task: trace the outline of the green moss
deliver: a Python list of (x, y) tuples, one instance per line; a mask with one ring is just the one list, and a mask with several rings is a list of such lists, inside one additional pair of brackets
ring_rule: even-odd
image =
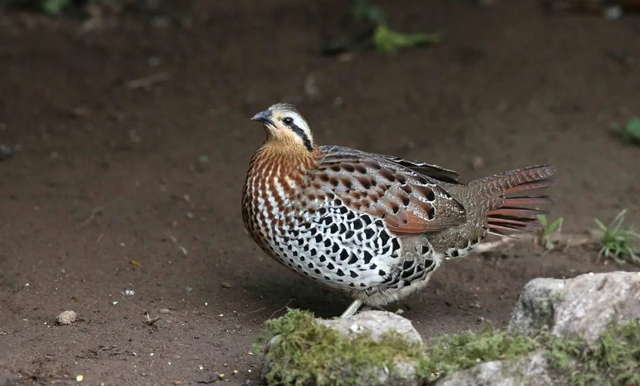
[[(350, 340), (337, 332), (316, 323), (311, 313), (290, 309), (285, 316), (267, 322), (266, 327), (267, 339), (273, 340), (265, 355), (267, 363), (272, 365), (266, 375), (268, 384), (305, 385), (311, 382), (317, 385), (346, 385), (353, 384), (357, 381), (362, 382), (367, 375), (374, 377), (372, 369), (386, 367), (393, 373), (394, 367), (394, 359), (410, 359), (420, 357), (421, 345), (408, 342), (398, 335), (389, 334), (378, 342), (372, 341), (366, 333)], [(359, 374), (358, 380), (347, 378), (353, 374)]]
[[(548, 336), (544, 338), (545, 344), (548, 348), (547, 356), (551, 365), (567, 375), (571, 385), (577, 386), (590, 385), (608, 386), (627, 385), (639, 381), (640, 373), (640, 320), (631, 320), (619, 326), (614, 324), (610, 325), (606, 333), (593, 344), (589, 345), (581, 339), (573, 340), (563, 340)], [(572, 366), (570, 360), (574, 361)]]
[(522, 335), (515, 335), (493, 329), (491, 326), (487, 326), (480, 334), (469, 332), (459, 334), (445, 335), (426, 347), (423, 352), (418, 368), (419, 375), (428, 380), (434, 380), (441, 375), (473, 367), (479, 363), (503, 359), (513, 359), (522, 357), (540, 346), (533, 338)]
[(409, 342), (394, 334), (389, 334), (378, 342), (374, 342), (365, 334), (350, 339), (335, 331), (318, 324), (311, 313), (290, 309), (285, 316), (267, 322), (265, 334), (259, 345), (269, 367), (265, 374), (268, 385), (337, 385), (372, 384), (377, 376), (373, 369), (387, 368), (392, 377), (395, 371), (394, 364), (403, 361), (416, 364), (416, 373), (425, 384), (431, 384), (444, 375), (475, 366), (479, 363), (503, 359), (515, 359), (523, 357), (535, 350), (542, 350), (550, 364), (560, 378), (575, 386), (595, 384), (605, 386), (624, 385), (638, 382), (640, 357), (640, 321), (628, 322), (620, 326), (612, 325), (596, 344), (588, 345), (583, 339), (577, 338), (573, 340), (560, 339), (545, 333), (535, 338), (496, 330), (489, 326), (481, 332), (446, 335), (424, 345)]

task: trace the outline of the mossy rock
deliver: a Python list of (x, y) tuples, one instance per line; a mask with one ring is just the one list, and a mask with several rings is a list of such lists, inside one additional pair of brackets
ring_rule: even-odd
[[(504, 375), (523, 385), (540, 385), (542, 369), (558, 385), (592, 385), (612, 386), (637, 382), (640, 374), (640, 321), (634, 320), (619, 326), (614, 324), (594, 343), (588, 343), (579, 337), (569, 340), (543, 333), (536, 337), (495, 330), (488, 325), (483, 332), (446, 335), (426, 344), (407, 340), (401, 334), (390, 332), (373, 340), (367, 332), (351, 337), (323, 325), (311, 313), (290, 309), (284, 317), (267, 321), (265, 335), (259, 342), (256, 350), (264, 355), (263, 375), (268, 385), (324, 386), (369, 385), (451, 385), (450, 381), (459, 371), (470, 369), (470, 384), (460, 381), (458, 385), (497, 384), (481, 382), (481, 366), (496, 366), (505, 370)], [(540, 366), (532, 367), (528, 365), (531, 358), (538, 359)]]
[(602, 336), (612, 323), (620, 325), (626, 321), (640, 319), (640, 273), (619, 271), (599, 274), (584, 274), (568, 280), (537, 278), (526, 284), (516, 304), (509, 329), (512, 333), (536, 336), (546, 329), (553, 335), (560, 338), (571, 338), (580, 335), (589, 343), (593, 343)]
[(419, 377), (416, 372), (417, 364), (415, 360), (419, 355), (422, 345), (414, 340), (408, 339), (399, 333), (392, 331), (372, 335), (369, 330), (360, 331), (354, 330), (352, 334), (347, 334), (344, 327), (325, 320), (319, 321), (310, 313), (296, 310), (289, 310), (285, 316), (267, 322), (267, 336), (261, 348), (265, 355), (263, 374), (269, 384), (296, 385), (378, 385), (392, 384), (401, 386), (418, 384)]

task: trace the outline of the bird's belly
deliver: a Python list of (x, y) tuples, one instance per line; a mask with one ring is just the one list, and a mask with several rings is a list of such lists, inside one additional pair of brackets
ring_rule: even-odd
[(298, 273), (332, 287), (347, 290), (368, 291), (389, 280), (393, 269), (399, 264), (403, 253), (401, 240), (388, 231), (383, 221), (362, 213), (356, 212), (343, 206), (338, 207), (325, 205), (312, 210), (292, 210), (272, 217), (258, 213), (254, 222), (260, 225), (265, 250), (275, 259)]

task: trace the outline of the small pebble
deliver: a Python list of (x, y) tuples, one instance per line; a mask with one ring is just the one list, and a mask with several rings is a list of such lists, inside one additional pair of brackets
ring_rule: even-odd
[(479, 316), (476, 321), (476, 323), (480, 324), (484, 322), (485, 322), (485, 318), (481, 316)]
[(227, 282), (224, 282), (224, 280), (221, 284), (222, 287), (225, 288), (231, 288), (231, 284)]
[(477, 156), (472, 159), (471, 165), (472, 169), (476, 170), (484, 167), (485, 165), (485, 161), (483, 157)]
[(165, 308), (159, 310), (159, 313), (164, 314), (169, 314), (173, 312), (169, 309)]
[(356, 323), (353, 323), (350, 327), (350, 331), (353, 333), (359, 333), (363, 331), (363, 327), (360, 325)]
[(137, 143), (141, 142), (141, 138), (135, 129), (133, 129), (129, 131), (129, 137), (132, 143)]
[(64, 311), (58, 315), (57, 320), (58, 324), (63, 325), (69, 325), (76, 321), (77, 316), (76, 312), (72, 311)]
[(7, 159), (9, 159), (13, 157), (15, 153), (15, 147), (6, 145), (0, 145), (0, 161)]
[(604, 18), (608, 20), (615, 20), (620, 19), (623, 15), (623, 10), (620, 6), (616, 5), (617, 6), (609, 6), (604, 9), (603, 14)]

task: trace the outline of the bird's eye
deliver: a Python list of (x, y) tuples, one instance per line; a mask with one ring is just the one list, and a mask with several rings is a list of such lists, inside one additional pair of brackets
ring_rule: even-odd
[(288, 125), (292, 124), (293, 122), (293, 118), (289, 117), (285, 117), (283, 120), (284, 123)]

